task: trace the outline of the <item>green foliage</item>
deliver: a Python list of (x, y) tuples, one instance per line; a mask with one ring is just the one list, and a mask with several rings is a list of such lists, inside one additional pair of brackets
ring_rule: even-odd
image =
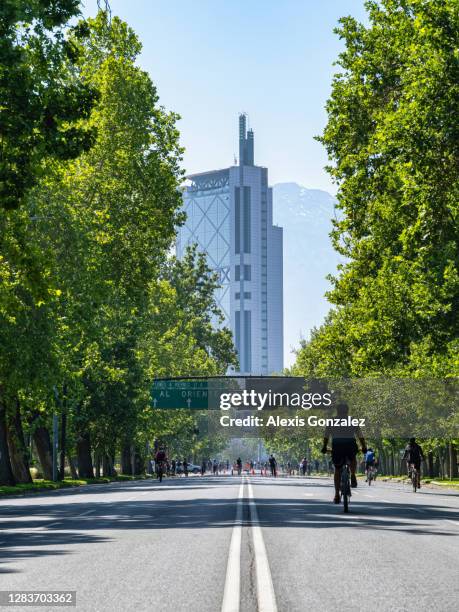
[(223, 373), (236, 359), (229, 330), (213, 328), (211, 320), (221, 320), (214, 296), (217, 284), (203, 257), (192, 249), (182, 263), (169, 256), (178, 224), (182, 222), (180, 185), (183, 177), (177, 117), (160, 106), (156, 89), (149, 76), (134, 63), (141, 47), (135, 33), (117, 17), (107, 23), (106, 14), (100, 11), (97, 17), (77, 24), (66, 40), (74, 51), (74, 68), (97, 97), (87, 116), (79, 121), (81, 128), (96, 135), (91, 148), (70, 161), (47, 156), (41, 161), (44, 171), (18, 210), (0, 212), (2, 234), (0, 278), (0, 400), (9, 408), (20, 398), (23, 420), (26, 430), (49, 424), (53, 410), (67, 415), (67, 440), (72, 454), (82, 439), (89, 439), (98, 456), (113, 458), (123, 445), (133, 444), (145, 450), (147, 442), (165, 430), (186, 437), (197, 428), (194, 417), (178, 415), (166, 423), (149, 409), (149, 392), (153, 376)]
[[(338, 185), (338, 216), (331, 235), (334, 248), (348, 259), (333, 278), (328, 297), (333, 307), (323, 325), (313, 331), (309, 340), (302, 342), (292, 373), (309, 377), (363, 378), (368, 377), (405, 377), (439, 379), (459, 376), (459, 123), (459, 6), (456, 0), (383, 0), (366, 2), (370, 22), (366, 27), (351, 17), (343, 18), (337, 32), (346, 45), (337, 62), (340, 72), (334, 76), (331, 96), (327, 104), (328, 122), (321, 138), (331, 160), (328, 171)], [(389, 410), (387, 397), (374, 396), (366, 399), (366, 408), (371, 403), (384, 424), (382, 446), (393, 452), (405, 444), (397, 438), (397, 429), (387, 424), (401, 407), (427, 431), (427, 421), (436, 415), (429, 400), (434, 393), (434, 383), (422, 397), (414, 394), (404, 401), (394, 399)], [(440, 404), (451, 408), (448, 417), (435, 420), (435, 432), (442, 428), (446, 439), (457, 437), (457, 395), (448, 399), (445, 387), (438, 395)], [(425, 445), (440, 455), (446, 447), (446, 440), (431, 439)]]
[(459, 12), (456, 0), (443, 0), (434, 3), (421, 0), (386, 0), (367, 3), (370, 24), (367, 28), (350, 17), (342, 19), (338, 33), (347, 46), (337, 61), (342, 71), (334, 77), (331, 97), (327, 104), (328, 122), (321, 139), (332, 161), (328, 171), (338, 184), (338, 206), (342, 212), (340, 220), (334, 222), (332, 237), (335, 248), (348, 258), (333, 281), (333, 288), (328, 297), (335, 307), (322, 327), (313, 333), (310, 342), (305, 342), (298, 355), (296, 371), (306, 374), (360, 376), (370, 374), (455, 376), (459, 375), (458, 344), (459, 314), (459, 207), (459, 129), (457, 119), (459, 108)]
[(3, 0), (0, 10), (0, 189), (1, 206), (7, 209), (18, 208), (27, 192), (37, 181), (44, 168), (42, 163), (43, 157), (51, 156), (60, 159), (72, 159), (91, 146), (94, 133), (80, 122), (88, 116), (96, 94), (79, 72), (76, 62), (77, 54), (76, 46), (65, 37), (65, 30), (69, 21), (79, 14), (79, 0)]

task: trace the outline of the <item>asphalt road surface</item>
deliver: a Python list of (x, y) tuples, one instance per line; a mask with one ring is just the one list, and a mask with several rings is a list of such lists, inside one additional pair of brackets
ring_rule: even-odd
[[(424, 489), (414, 495), (406, 485), (378, 483), (370, 487), (361, 482), (352, 497), (350, 514), (343, 514), (342, 507), (331, 504), (333, 492), (330, 479), (307, 478), (227, 477), (197, 477), (166, 479), (161, 485), (155, 481), (113, 483), (0, 501), (0, 589), (14, 591), (77, 590), (77, 611), (238, 612), (311, 611), (458, 611), (459, 605), (459, 495), (455, 491)], [(15, 606), (15, 610), (39, 609)]]

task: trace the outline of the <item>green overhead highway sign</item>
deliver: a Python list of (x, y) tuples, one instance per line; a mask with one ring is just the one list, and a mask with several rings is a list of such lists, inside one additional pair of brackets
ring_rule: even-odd
[(155, 381), (152, 387), (151, 394), (151, 407), (161, 409), (206, 409), (209, 407), (208, 402), (209, 389), (207, 380), (182, 381), (183, 380), (169, 380), (167, 381)]
[(222, 393), (226, 393), (232, 390), (240, 390), (241, 386), (241, 381), (233, 377), (211, 377), (207, 379), (157, 379), (152, 383), (150, 404), (153, 408), (164, 409), (177, 409), (216, 410), (220, 409), (220, 397)]

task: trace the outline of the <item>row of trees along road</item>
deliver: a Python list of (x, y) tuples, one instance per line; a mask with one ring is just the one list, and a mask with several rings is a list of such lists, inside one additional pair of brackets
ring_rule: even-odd
[[(362, 25), (351, 17), (343, 18), (337, 32), (346, 45), (337, 62), (341, 71), (334, 77), (331, 96), (327, 104), (328, 121), (320, 140), (327, 150), (330, 161), (329, 172), (337, 185), (337, 216), (331, 236), (335, 248), (345, 260), (334, 277), (328, 297), (333, 307), (323, 325), (301, 344), (293, 370), (294, 374), (317, 377), (459, 377), (459, 6), (456, 0), (382, 0), (367, 3), (369, 25)], [(457, 476), (458, 402), (452, 409), (452, 426), (448, 439), (426, 441), (430, 453), (442, 454), (447, 443), (451, 475)], [(385, 448), (395, 442), (383, 440)]]
[[(141, 46), (134, 32), (118, 18), (108, 19), (107, 12), (100, 11), (94, 19), (67, 22), (79, 14), (77, 0), (29, 2), (5, 0), (0, 13), (2, 35), (1, 120), (0, 295), (0, 485), (29, 482), (30, 438), (34, 444), (44, 478), (52, 478), (50, 427), (53, 413), (57, 412), (60, 425), (60, 478), (67, 462), (81, 478), (113, 474), (115, 456), (120, 456), (123, 474), (142, 471), (146, 442), (156, 437), (179, 435), (193, 441), (197, 418), (181, 414), (167, 418), (149, 408), (149, 392), (152, 379), (159, 376), (220, 374), (237, 361), (229, 329), (215, 330), (210, 322), (220, 315), (213, 295), (218, 284), (202, 255), (191, 249), (182, 263), (170, 256), (176, 226), (182, 222), (180, 186), (183, 176), (176, 114), (164, 110), (148, 74), (135, 65)], [(210, 454), (211, 440), (195, 441)], [(193, 451), (189, 443), (180, 450)]]

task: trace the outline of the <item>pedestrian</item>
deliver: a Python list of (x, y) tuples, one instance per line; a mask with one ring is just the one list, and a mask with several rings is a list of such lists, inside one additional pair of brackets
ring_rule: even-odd
[(188, 465), (189, 465), (186, 458), (184, 458), (183, 463), (183, 469), (185, 477), (188, 477)]
[(271, 454), (269, 458), (269, 463), (271, 472), (271, 476), (277, 477), (277, 462), (273, 454)]
[(306, 457), (304, 457), (301, 462), (301, 467), (303, 478), (306, 474), (308, 463)]

